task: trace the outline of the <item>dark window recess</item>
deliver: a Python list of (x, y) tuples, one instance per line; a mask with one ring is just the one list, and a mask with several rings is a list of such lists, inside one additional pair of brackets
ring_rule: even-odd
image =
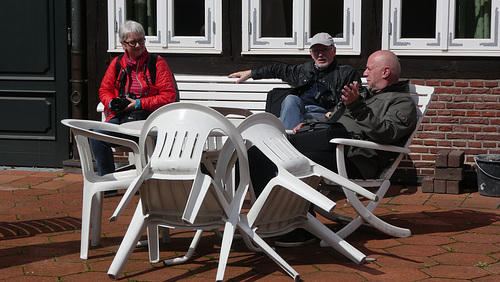
[(402, 0), (401, 7), (401, 38), (436, 38), (436, 13), (437, 5), (436, 0)]

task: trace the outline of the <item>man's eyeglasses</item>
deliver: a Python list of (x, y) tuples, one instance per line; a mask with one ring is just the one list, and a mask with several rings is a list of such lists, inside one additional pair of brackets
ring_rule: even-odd
[(128, 41), (122, 41), (127, 44), (131, 47), (135, 47), (137, 44), (142, 45), (146, 44), (145, 43), (145, 40), (141, 40), (137, 41), (132, 41), (126, 42)]
[(333, 49), (332, 47), (328, 47), (330, 48), (316, 49), (311, 49), (311, 53), (315, 55), (318, 55), (320, 53), (324, 54)]

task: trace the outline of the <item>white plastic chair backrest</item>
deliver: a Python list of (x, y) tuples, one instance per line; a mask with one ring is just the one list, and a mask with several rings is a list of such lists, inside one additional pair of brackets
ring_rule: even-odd
[[(410, 93), (415, 102), (417, 109), (417, 123), (415, 128), (411, 135), (408, 137), (407, 141), (404, 146), (404, 148), (409, 148), (425, 116), (425, 114), (430, 104), (434, 92), (434, 88), (432, 87), (410, 84)], [(397, 168), (404, 154), (399, 154), (397, 158), (386, 169), (382, 171), (379, 178), (382, 179), (389, 179)]]
[(190, 176), (195, 175), (200, 163), (205, 146), (205, 141), (219, 129), (224, 134), (230, 135), (235, 133), (235, 127), (223, 116), (210, 108), (194, 104), (184, 103), (175, 103), (163, 107), (153, 112), (146, 122), (141, 132), (140, 144), (141, 152), (147, 151), (146, 142), (150, 136), (155, 136), (156, 144), (153, 152), (148, 152), (143, 156), (148, 156), (151, 163), (151, 167), (154, 172), (164, 173), (170, 177), (177, 176)]
[(425, 116), (425, 114), (430, 104), (434, 92), (434, 88), (432, 87), (418, 85), (410, 84), (410, 92), (414, 100), (417, 107), (417, 122), (416, 127), (414, 131), (410, 137), (405, 145), (407, 149), (411, 143), (421, 124)]
[[(211, 134), (223, 132), (227, 137), (228, 141), (235, 144), (237, 155), (240, 160), (240, 173), (242, 177), (238, 187), (239, 193), (235, 197), (241, 198), (241, 204), (231, 203), (231, 209), (237, 208), (236, 215), (241, 207), (243, 196), (248, 189), (249, 177), (247, 157), (243, 140), (234, 125), (225, 117), (216, 111), (207, 107), (195, 104), (185, 103), (174, 103), (162, 107), (151, 114), (146, 121), (141, 133), (139, 144), (141, 155), (147, 156), (148, 160), (147, 168), (151, 169), (151, 178), (158, 180), (148, 180), (149, 184), (148, 191), (141, 190), (141, 197), (144, 209), (154, 209), (158, 211), (166, 207), (172, 208), (179, 211), (184, 211), (188, 197), (197, 197), (197, 195), (190, 196), (193, 182), (202, 183), (212, 178), (201, 172), (202, 155), (205, 147), (205, 143)], [(207, 195), (208, 203), (203, 206), (200, 211), (205, 212), (213, 212), (214, 218), (220, 218), (223, 212), (220, 201), (223, 196), (229, 204), (233, 200), (228, 198), (222, 187), (224, 179), (220, 179), (219, 183)], [(148, 138), (155, 137), (156, 141), (153, 152), (148, 152)], [(222, 161), (217, 163), (217, 169), (228, 164)], [(181, 217), (175, 217), (179, 222)], [(231, 213), (227, 209), (225, 213)], [(212, 217), (208, 216), (208, 222)]]
[(299, 175), (303, 173), (307, 173), (311, 171), (310, 161), (297, 150), (287, 139), (284, 127), (280, 120), (270, 113), (258, 113), (252, 115), (243, 121), (238, 127), (238, 129), (244, 139), (248, 142), (247, 147), (254, 145), (263, 153), (277, 165), (278, 165), (295, 175)]

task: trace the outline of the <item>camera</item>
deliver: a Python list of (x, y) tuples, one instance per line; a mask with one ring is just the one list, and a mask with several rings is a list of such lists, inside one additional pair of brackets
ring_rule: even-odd
[(130, 101), (126, 99), (127, 97), (132, 99), (136, 99), (136, 98), (135, 94), (131, 93), (126, 93), (128, 94), (120, 94), (118, 98), (113, 98), (110, 103), (110, 109), (115, 112), (119, 112), (126, 108), (130, 102)]
[(336, 95), (333, 95), (332, 91), (327, 89), (321, 92), (316, 95), (315, 100), (318, 101), (319, 105), (327, 109), (329, 109), (335, 106), (338, 102)]

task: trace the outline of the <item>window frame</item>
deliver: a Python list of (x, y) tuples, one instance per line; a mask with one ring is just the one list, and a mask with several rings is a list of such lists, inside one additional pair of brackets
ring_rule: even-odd
[(455, 29), (455, 0), (440, 0), (436, 1), (437, 8), (436, 15), (436, 38), (399, 38), (401, 28), (400, 24), (401, 10), (400, 8), (402, 0), (383, 0), (382, 31), (382, 49), (390, 50), (399, 55), (455, 56), (459, 55), (466, 56), (500, 56), (499, 33), (498, 35), (499, 23), (499, 18), (500, 0), (491, 0), (492, 5), (490, 31), (491, 38), (487, 39), (458, 39), (454, 37)]
[[(172, 0), (157, 0), (157, 36), (146, 36), (146, 46), (149, 51), (157, 53), (195, 53), (220, 54), (222, 51), (222, 28), (221, 24), (216, 24), (222, 22), (222, 0), (205, 0), (205, 20), (207, 28), (205, 31), (205, 36), (172, 36), (173, 32), (173, 12), (175, 8)], [(125, 0), (108, 0), (108, 52), (123, 52), (118, 33), (119, 26), (126, 20), (126, 9)]]
[[(279, 38), (259, 37), (260, 24), (259, 17), (260, 1), (266, 0), (242, 0), (242, 55), (264, 55), (273, 54), (300, 55), (309, 54), (310, 41), (312, 37), (310, 33), (310, 20), (308, 20), (310, 12), (310, 0), (297, 0), (293, 1), (293, 37), (283, 38)], [(344, 4), (344, 14), (343, 38), (334, 38), (336, 45), (336, 55), (359, 55), (361, 51), (361, 0), (343, 0)]]

